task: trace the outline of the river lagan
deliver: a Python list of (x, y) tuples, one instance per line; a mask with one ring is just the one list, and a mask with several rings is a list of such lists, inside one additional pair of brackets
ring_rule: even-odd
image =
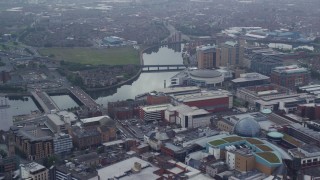
[[(97, 103), (107, 107), (108, 102), (119, 101), (129, 99), (134, 99), (136, 95), (151, 91), (155, 89), (162, 88), (164, 87), (164, 82), (166, 79), (166, 85), (169, 86), (170, 84), (170, 78), (178, 72), (143, 72), (137, 79), (130, 83), (114, 89), (94, 92), (89, 93), (93, 99), (95, 99)], [(23, 97), (8, 97), (0, 99), (0, 105), (7, 103), (10, 107), (8, 108), (0, 108), (0, 122), (1, 124), (0, 129), (4, 130), (8, 130), (11, 125), (13, 124), (12, 121), (13, 116), (28, 114), (38, 110), (38, 108), (32, 98), (27, 96)], [(158, 65), (179, 64), (183, 64), (182, 54), (182, 50), (185, 44), (175, 44), (173, 45), (169, 45), (158, 47), (151, 48), (144, 52), (143, 57), (145, 65)], [(80, 106), (68, 95), (55, 95), (51, 97), (60, 109), (66, 109), (75, 107)], [(288, 49), (305, 48), (310, 50), (314, 50), (312, 46), (302, 46), (294, 47), (290, 45), (284, 44), (275, 43), (271, 43), (267, 45), (272, 48)]]
[[(164, 86), (164, 81), (166, 80), (167, 87), (170, 83), (170, 78), (178, 72), (143, 72), (137, 79), (130, 83), (114, 89), (110, 90), (91, 92), (90, 95), (95, 99), (98, 104), (101, 104), (106, 107), (108, 102), (124, 100), (129, 99), (134, 99), (136, 95), (154, 90), (154, 89), (163, 88)], [(0, 99), (0, 103), (9, 105), (9, 108), (0, 108), (0, 122), (1, 124), (0, 129), (4, 130), (8, 130), (11, 125), (13, 124), (12, 120), (14, 115), (15, 116), (27, 114), (30, 114), (38, 109), (35, 103), (31, 97), (8, 97)], [(151, 48), (146, 51), (143, 55), (144, 63), (146, 65), (156, 65), (179, 64), (183, 64), (182, 54), (182, 50), (185, 44), (176, 44), (174, 45), (164, 46)], [(66, 109), (71, 108), (79, 106), (70, 96), (66, 95), (55, 95), (51, 97), (60, 109)]]

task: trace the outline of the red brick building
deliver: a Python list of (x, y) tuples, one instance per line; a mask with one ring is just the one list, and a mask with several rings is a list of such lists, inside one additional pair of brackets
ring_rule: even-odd
[(232, 94), (227, 91), (223, 90), (217, 90), (215, 91), (209, 91), (197, 93), (181, 95), (174, 96), (173, 98), (173, 102), (174, 104), (178, 104), (182, 103), (187, 105), (191, 107), (194, 106), (200, 109), (203, 109), (212, 113), (217, 112), (225, 111), (233, 107), (233, 98)]
[(310, 80), (310, 71), (307, 70), (309, 69), (299, 67), (296, 65), (293, 65), (289, 66), (283, 66), (274, 68), (271, 73), (271, 82), (288, 88), (293, 89), (297, 88), (297, 87), (309, 84)]

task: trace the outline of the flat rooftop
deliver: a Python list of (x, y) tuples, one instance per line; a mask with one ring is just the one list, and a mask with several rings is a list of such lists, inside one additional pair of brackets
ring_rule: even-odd
[(97, 116), (99, 117), (94, 117), (90, 118), (82, 119), (80, 121), (85, 124), (85, 123), (96, 122), (102, 120), (103, 118), (107, 118), (110, 119), (110, 117), (108, 116)]
[(171, 104), (162, 104), (158, 105), (146, 106), (142, 107), (143, 111), (148, 112), (164, 111), (164, 110), (168, 109), (169, 106), (171, 106)]
[(30, 162), (32, 163), (26, 164), (24, 166), (25, 170), (31, 173), (44, 169), (43, 170), (46, 168), (44, 166), (35, 162)]
[(178, 101), (183, 102), (190, 102), (194, 101), (205, 100), (219, 98), (227, 97), (231, 96), (231, 93), (229, 91), (223, 90), (214, 90), (212, 91), (204, 91), (197, 93), (188, 94), (182, 95), (174, 95), (170, 96), (172, 97)]
[(284, 66), (276, 67), (273, 69), (273, 72), (282, 73), (290, 74), (295, 73), (302, 73), (309, 72), (307, 68), (303, 68), (298, 66), (299, 65), (292, 65), (288, 66)]
[[(155, 180), (161, 177), (153, 173), (154, 172), (160, 169), (159, 168), (155, 167), (148, 163), (148, 162), (136, 157), (132, 157), (132, 158), (127, 159), (109, 166), (102, 168), (98, 170), (98, 175), (104, 179), (110, 179), (112, 178), (124, 180), (138, 180), (136, 179), (143, 180)], [(136, 162), (141, 164), (141, 171), (136, 173), (131, 173), (131, 170), (134, 166), (135, 161)]]
[(154, 90), (159, 93), (169, 94), (173, 94), (185, 92), (192, 91), (200, 91), (202, 90), (198, 87), (194, 86), (189, 86), (185, 87), (175, 87), (165, 88)]
[(241, 74), (239, 78), (233, 79), (232, 82), (235, 83), (247, 82), (251, 81), (264, 80), (269, 80), (270, 78), (270, 77), (257, 73), (244, 73), (246, 74)]

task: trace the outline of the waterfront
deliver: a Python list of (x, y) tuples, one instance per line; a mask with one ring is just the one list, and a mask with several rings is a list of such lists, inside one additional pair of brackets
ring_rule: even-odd
[(13, 123), (12, 120), (14, 116), (29, 114), (31, 114), (32, 110), (33, 111), (39, 110), (38, 109), (31, 97), (23, 96), (23, 97), (16, 98), (18, 97), (0, 97), (1, 99), (5, 100), (10, 107), (8, 108), (4, 108), (0, 109), (0, 119), (1, 125), (0, 129), (3, 130), (8, 130)]
[[(100, 103), (105, 107), (107, 107), (108, 102), (119, 101), (121, 100), (134, 99), (136, 95), (154, 90), (154, 89), (163, 88), (164, 86), (164, 81), (166, 81), (166, 86), (170, 86), (170, 78), (178, 72), (147, 72), (145, 73), (141, 73), (139, 77), (132, 82), (128, 84), (109, 90), (105, 90), (93, 92), (88, 93), (93, 97), (99, 105)], [(184, 44), (172, 44), (170, 45), (150, 48), (143, 53), (144, 64), (148, 65), (181, 64), (183, 63), (182, 55), (182, 51)], [(0, 129), (8, 129), (12, 123), (12, 117), (18, 115), (29, 114), (33, 111), (38, 110), (38, 109), (31, 97), (22, 97), (24, 98), (8, 99), (8, 103), (10, 106), (10, 108), (0, 109), (0, 120), (4, 124)], [(50, 96), (60, 109), (67, 109), (80, 106), (68, 95), (54, 95)], [(313, 46), (295, 46), (287, 44), (271, 43), (270, 42), (269, 47), (276, 48), (283, 48), (287, 49), (294, 48), (294, 49), (302, 47), (312, 50)]]
[(76, 107), (80, 107), (79, 106), (69, 95), (54, 95), (50, 96), (50, 97), (55, 103), (59, 108), (61, 110), (65, 110)]

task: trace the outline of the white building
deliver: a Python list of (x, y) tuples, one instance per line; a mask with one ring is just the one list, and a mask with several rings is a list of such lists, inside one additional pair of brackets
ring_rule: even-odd
[(164, 116), (164, 111), (170, 106), (172, 106), (169, 104), (162, 104), (158, 105), (146, 106), (141, 107), (139, 111), (140, 119), (143, 119), (145, 121), (159, 121), (163, 120)]
[(48, 180), (49, 178), (49, 172), (47, 168), (46, 168), (42, 165), (35, 162), (32, 162), (28, 164), (22, 164), (20, 165), (20, 169), (21, 179), (26, 180)]
[(191, 128), (204, 127), (210, 125), (210, 119), (209, 112), (203, 109), (200, 109), (196, 107), (191, 107), (187, 105), (181, 104), (181, 105), (169, 107), (165, 112), (165, 120), (171, 123), (175, 123), (181, 125), (181, 127), (186, 128)]
[(72, 138), (70, 135), (62, 133), (59, 133), (58, 135), (57, 133), (53, 139), (54, 153), (57, 154), (65, 152), (70, 152), (73, 147)]
[(158, 170), (159, 170), (159, 168), (154, 166), (146, 161), (136, 157), (132, 157), (132, 158), (127, 159), (114, 164), (100, 169), (98, 171), (98, 176), (99, 176), (101, 180), (113, 179), (130, 180), (155, 180), (160, 178), (160, 176), (153, 173)]

